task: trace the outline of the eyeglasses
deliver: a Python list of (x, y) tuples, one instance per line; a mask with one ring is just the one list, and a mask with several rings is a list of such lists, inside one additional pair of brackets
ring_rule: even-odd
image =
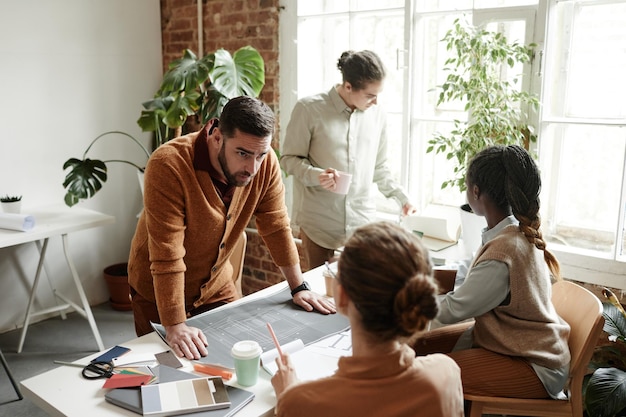
[(326, 269), (331, 276), (332, 278), (337, 279), (337, 275), (335, 273), (330, 267), (328, 261), (325, 261), (325, 265)]

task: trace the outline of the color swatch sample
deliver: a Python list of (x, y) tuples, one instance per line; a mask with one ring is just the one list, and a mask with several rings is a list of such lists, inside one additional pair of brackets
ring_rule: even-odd
[(142, 386), (141, 390), (143, 409), (143, 415), (150, 416), (168, 416), (215, 409), (227, 408), (231, 405), (226, 388), (221, 378), (217, 377), (206, 377), (193, 379), (162, 383), (153, 385)]

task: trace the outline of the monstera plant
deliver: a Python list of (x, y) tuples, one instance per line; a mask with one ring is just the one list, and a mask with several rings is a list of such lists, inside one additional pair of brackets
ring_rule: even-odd
[[(143, 103), (144, 110), (137, 122), (144, 132), (155, 132), (155, 148), (181, 133), (180, 129), (190, 116), (197, 116), (200, 123), (204, 124), (211, 118), (219, 116), (224, 105), (232, 98), (243, 95), (258, 97), (265, 83), (265, 71), (264, 62), (257, 50), (250, 46), (243, 46), (232, 55), (222, 48), (199, 59), (191, 50), (185, 50), (181, 58), (174, 61), (170, 64), (159, 89), (152, 99)], [(107, 179), (107, 164), (113, 162), (128, 163), (143, 172), (143, 167), (125, 159), (100, 160), (87, 158), (87, 153), (97, 141), (117, 135), (121, 135), (135, 142), (145, 153), (148, 158), (151, 152), (135, 138), (127, 133), (114, 130), (99, 134), (88, 146), (81, 159), (71, 158), (64, 163), (63, 169), (68, 170), (63, 185), (66, 190), (65, 203), (71, 207), (80, 201), (91, 197), (100, 190)]]
[(604, 288), (603, 293), (608, 301), (603, 303), (603, 315), (605, 319), (604, 330), (608, 335), (611, 343), (597, 347), (591, 362), (591, 367), (596, 368), (589, 378), (585, 380), (584, 389), (585, 407), (588, 416), (603, 417), (626, 416), (626, 359), (623, 354), (626, 350), (626, 312), (615, 295), (608, 289)]

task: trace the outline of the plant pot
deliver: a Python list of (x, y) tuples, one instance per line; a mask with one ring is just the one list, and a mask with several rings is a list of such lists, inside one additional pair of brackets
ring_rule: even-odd
[(121, 311), (127, 311), (131, 310), (130, 288), (128, 282), (127, 263), (121, 263), (106, 267), (103, 272), (104, 278), (109, 290), (110, 296), (109, 300), (113, 309)]
[(12, 213), (19, 214), (21, 211), (21, 201), (17, 201), (13, 202), (1, 202), (2, 210), (5, 213)]
[(487, 227), (485, 217), (474, 214), (469, 204), (463, 204), (460, 208), (461, 217), (462, 237), (467, 256), (473, 257), (480, 246), (482, 242), (482, 230)]

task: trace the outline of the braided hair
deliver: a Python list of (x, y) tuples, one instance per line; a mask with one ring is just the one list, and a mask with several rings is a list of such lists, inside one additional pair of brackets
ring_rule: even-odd
[(424, 330), (438, 312), (438, 306), (436, 298), (437, 287), (434, 281), (428, 252), (417, 237), (400, 226), (389, 222), (373, 222), (357, 229), (346, 243), (338, 262), (338, 273), (337, 278), (361, 316), (363, 327), (380, 341), (389, 341), (401, 337), (407, 337)]
[(539, 195), (541, 187), (541, 179), (538, 167), (528, 152), (523, 148), (517, 145), (510, 145), (506, 146), (496, 145), (484, 149), (471, 160), (467, 172), (467, 184), (478, 186), (481, 192), (485, 192), (500, 209), (508, 213), (509, 209), (519, 222), (519, 228), (529, 242), (539, 249), (543, 251), (545, 260), (553, 276), (557, 281), (561, 279), (559, 262), (553, 254), (548, 250), (540, 228), (541, 224), (539, 213), (540, 206)]
[(337, 63), (337, 68), (341, 71), (344, 82), (349, 82), (355, 90), (362, 90), (368, 84), (372, 82), (381, 81), (385, 78), (386, 74), (385, 68), (383, 62), (377, 54), (368, 50), (364, 50), (359, 52), (349, 51), (343, 52)]

